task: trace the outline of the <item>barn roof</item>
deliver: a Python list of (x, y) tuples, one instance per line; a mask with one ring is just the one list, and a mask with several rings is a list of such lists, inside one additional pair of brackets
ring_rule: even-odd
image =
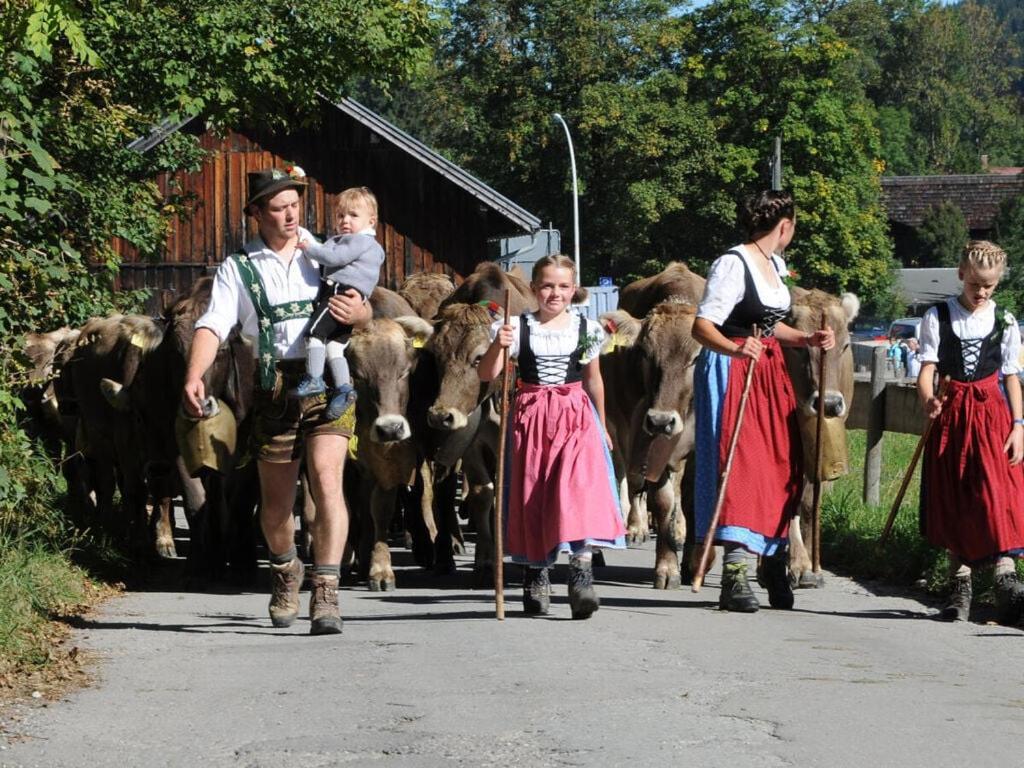
[(1024, 174), (986, 173), (956, 175), (883, 177), (881, 181), (883, 201), (890, 221), (913, 226), (920, 225), (927, 210), (942, 202), (947, 201), (958, 206), (964, 213), (968, 229), (990, 229), (1002, 201), (1007, 198), (1024, 193)]
[[(355, 100), (347, 97), (335, 102), (321, 96), (324, 101), (358, 122), (383, 139), (431, 169), (476, 198), (484, 204), (524, 230), (532, 233), (540, 229), (541, 222), (539, 218), (397, 127)], [(196, 118), (177, 121), (166, 121), (152, 128), (150, 132), (131, 143), (128, 147), (142, 153), (146, 152)]]

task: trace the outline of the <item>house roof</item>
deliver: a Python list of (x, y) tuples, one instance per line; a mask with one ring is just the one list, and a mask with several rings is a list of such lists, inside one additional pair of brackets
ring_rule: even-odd
[(969, 229), (990, 229), (1003, 199), (1024, 193), (1024, 174), (987, 173), (958, 175), (883, 177), (881, 181), (883, 201), (890, 221), (913, 226), (919, 225), (930, 208), (945, 201), (955, 204), (963, 211)]
[[(371, 110), (353, 99), (345, 97), (335, 102), (321, 96), (324, 101), (358, 122), (386, 141), (414, 158), (478, 199), (482, 203), (531, 234), (542, 228), (540, 219), (514, 202)], [(143, 154), (197, 118), (189, 118), (178, 121), (165, 121), (131, 143), (128, 147)]]
[(959, 292), (960, 288), (960, 282), (957, 268), (904, 268), (898, 270), (898, 280), (900, 292), (905, 302), (911, 305), (919, 305), (933, 303)]
[(337, 102), (329, 102), (338, 109), (364, 125), (382, 138), (415, 158), (465, 190), (527, 231), (533, 233), (541, 228), (540, 219), (425, 145), (355, 100), (347, 97)]

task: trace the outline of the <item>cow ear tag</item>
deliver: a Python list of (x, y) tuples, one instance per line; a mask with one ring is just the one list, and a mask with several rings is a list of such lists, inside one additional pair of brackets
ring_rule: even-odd
[(412, 344), (413, 348), (417, 349), (421, 349), (425, 347), (425, 339), (420, 335), (415, 335), (412, 340)]

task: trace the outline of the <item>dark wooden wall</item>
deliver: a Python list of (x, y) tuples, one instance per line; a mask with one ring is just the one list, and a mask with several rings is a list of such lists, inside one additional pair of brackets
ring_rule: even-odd
[[(487, 256), (487, 238), (514, 232), (518, 229), (456, 184), (330, 105), (326, 105), (322, 124), (312, 130), (298, 130), (287, 136), (270, 136), (258, 130), (240, 130), (221, 137), (207, 131), (198, 135), (203, 148), (212, 152), (198, 172), (162, 176), (156, 181), (166, 201), (192, 213), (175, 219), (163, 252), (154, 259), (143, 259), (131, 245), (118, 239), (113, 245), (122, 258), (121, 288), (181, 289), (255, 235), (255, 221), (244, 214), (247, 171), (297, 164), (307, 172), (309, 184), (304, 199), (303, 226), (316, 234), (328, 236), (336, 233), (334, 209), (338, 194), (346, 188), (366, 185), (380, 201), (377, 235), (387, 255), (379, 283), (395, 289), (408, 275), (426, 271), (444, 272), (459, 281)], [(199, 133), (189, 125), (181, 130)]]

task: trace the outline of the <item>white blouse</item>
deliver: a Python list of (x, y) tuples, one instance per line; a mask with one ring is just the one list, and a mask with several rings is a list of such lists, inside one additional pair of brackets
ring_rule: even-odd
[[(996, 319), (996, 307), (995, 302), (990, 301), (982, 308), (972, 313), (962, 306), (957, 297), (948, 297), (946, 301), (950, 314), (950, 319), (953, 332), (962, 342), (982, 339), (992, 332)], [(1005, 311), (1004, 318), (1006, 325), (1001, 341), (1002, 373), (1006, 375), (1018, 374), (1022, 370), (1019, 361), (1021, 342), (1020, 330), (1015, 319), (1011, 313)], [(936, 307), (931, 307), (925, 314), (921, 324), (919, 357), (922, 363), (937, 363), (940, 337), (938, 311)], [(967, 348), (965, 347), (965, 368), (973, 361), (967, 360)], [(977, 364), (976, 357), (972, 363)]]
[[(269, 304), (274, 305), (292, 301), (315, 300), (320, 286), (320, 267), (299, 249), (295, 251), (288, 266), (258, 237), (242, 246), (264, 284)], [(241, 333), (252, 342), (254, 356), (258, 354), (258, 318), (249, 293), (233, 259), (227, 257), (218, 267), (212, 288), (211, 298), (207, 311), (196, 323), (195, 328), (209, 328), (224, 343), (234, 325), (241, 323)], [(309, 318), (298, 318), (274, 324), (274, 355), (277, 360), (305, 358), (305, 342), (303, 334)], [(298, 238), (315, 241), (307, 230), (299, 228)]]
[(764, 306), (779, 309), (789, 309), (791, 300), (789, 289), (781, 280), (781, 276), (788, 276), (789, 272), (782, 258), (772, 253), (772, 261), (780, 276), (775, 285), (767, 283), (756, 261), (765, 258), (760, 252), (738, 245), (733, 249), (742, 254), (742, 258), (733, 253), (725, 253), (713, 263), (708, 274), (705, 290), (697, 311), (697, 317), (704, 318), (716, 325), (723, 324), (736, 306), (743, 300), (745, 293), (744, 260), (751, 272), (758, 297)]
[[(570, 323), (563, 328), (553, 328), (542, 326), (533, 313), (527, 315), (531, 348), (534, 354), (540, 356), (564, 356), (568, 366), (568, 358), (576, 349), (579, 342), (580, 322), (586, 322), (587, 347), (581, 355), (580, 362), (583, 366), (598, 356), (606, 338), (605, 332), (599, 323), (583, 316), (575, 311), (570, 311)], [(520, 316), (511, 316), (509, 324), (514, 328), (513, 342), (509, 349), (510, 357), (515, 358), (519, 357)], [(490, 325), (490, 340), (494, 340), (503, 323), (500, 318)]]

